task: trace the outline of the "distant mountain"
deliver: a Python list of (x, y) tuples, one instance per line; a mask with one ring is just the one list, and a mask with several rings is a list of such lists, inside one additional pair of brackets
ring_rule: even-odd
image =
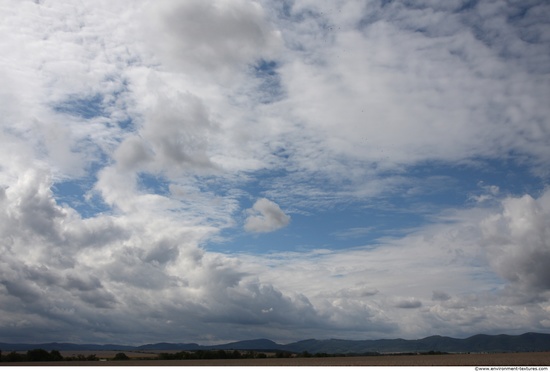
[(139, 346), (115, 345), (56, 343), (32, 344), (18, 344), (0, 343), (0, 351), (22, 351), (36, 349), (74, 351), (82, 350), (91, 351), (109, 350), (124, 351), (149, 350), (153, 351), (210, 350), (239, 350), (272, 351), (279, 350), (300, 353), (306, 351), (313, 354), (318, 353), (343, 354), (355, 353), (360, 354), (377, 352), (382, 353), (425, 352), (433, 351), (448, 352), (510, 352), (533, 351), (550, 351), (550, 334), (532, 333), (526, 333), (518, 336), (504, 335), (484, 335), (480, 334), (463, 339), (439, 336), (432, 336), (417, 340), (392, 339), (370, 340), (362, 340), (358, 341), (337, 339), (323, 340), (310, 339), (283, 345), (267, 339), (249, 340), (216, 345), (201, 345), (194, 343), (165, 343), (147, 344)]
[(259, 339), (255, 340), (250, 340), (235, 342), (230, 343), (221, 345), (210, 346), (210, 349), (239, 350), (281, 350), (285, 349), (285, 345), (278, 344), (270, 340), (266, 339)]
[(164, 351), (173, 350), (190, 350), (188, 351), (195, 350), (204, 349), (204, 347), (198, 344), (194, 343), (157, 343), (153, 344), (147, 344), (139, 346), (134, 348), (136, 350)]
[(341, 340), (306, 340), (286, 345), (285, 350), (296, 352), (308, 351), (310, 353), (355, 353), (378, 352), (382, 353), (405, 352), (426, 352), (430, 351), (453, 352), (509, 352), (532, 351), (550, 351), (550, 334), (527, 333), (519, 336), (501, 335), (476, 335), (465, 339), (437, 336), (432, 336), (417, 340), (391, 339), (359, 341)]
[(199, 350), (217, 350), (221, 349), (226, 350), (281, 350), (284, 346), (267, 339), (259, 339), (255, 340), (251, 340), (241, 341), (218, 345), (209, 345), (207, 346), (194, 343), (180, 343), (176, 344), (172, 343), (161, 343), (141, 345), (135, 348), (137, 350), (145, 350), (156, 351), (161, 350), (165, 351), (172, 350), (184, 350), (188, 351)]

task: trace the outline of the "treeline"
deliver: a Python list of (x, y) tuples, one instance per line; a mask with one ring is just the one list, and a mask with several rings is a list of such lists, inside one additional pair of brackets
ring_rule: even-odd
[(60, 361), (67, 360), (57, 350), (53, 350), (49, 352), (43, 349), (33, 349), (35, 350), (30, 350), (25, 353), (20, 353), (13, 351), (4, 355), (0, 350), (0, 362), (33, 362), (56, 361)]
[[(334, 354), (320, 353), (312, 354), (306, 351), (299, 353), (293, 353), (285, 351), (275, 351), (267, 354), (263, 352), (251, 351), (225, 350), (198, 350), (194, 351), (183, 351), (172, 353), (163, 352), (158, 354), (156, 360), (189, 360), (212, 359), (260, 359), (265, 358), (318, 357), (322, 357), (345, 356), (342, 354)], [(95, 354), (87, 355), (87, 356), (80, 354), (67, 357), (63, 357), (59, 351), (53, 350), (49, 352), (43, 349), (34, 349), (23, 353), (14, 351), (4, 354), (0, 351), (0, 362), (6, 362), (10, 363), (17, 362), (45, 362), (68, 361), (99, 361), (99, 359)], [(125, 353), (117, 353), (111, 360), (126, 360), (130, 359)]]
[[(315, 354), (304, 351), (300, 353), (293, 353), (286, 351), (275, 351), (268, 354), (263, 352), (251, 351), (225, 350), (198, 350), (194, 351), (183, 351), (172, 353), (163, 352), (158, 354), (157, 360), (189, 360), (212, 359), (251, 359), (274, 358), (318, 358), (333, 357), (356, 356), (380, 356), (385, 355), (376, 352), (343, 354), (315, 353)], [(95, 354), (87, 355), (87, 356), (80, 354), (67, 357), (63, 357), (59, 351), (53, 350), (49, 352), (43, 349), (30, 350), (25, 353), (20, 353), (13, 351), (4, 355), (0, 350), (0, 362), (45, 362), (68, 361), (97, 361), (101, 360)], [(434, 351), (429, 352), (411, 353), (396, 353), (392, 355), (431, 355), (448, 354), (444, 352)], [(126, 360), (131, 359), (125, 354), (121, 352), (115, 355), (111, 360)], [(134, 358), (137, 359), (153, 359), (151, 358)]]
[(297, 355), (295, 354), (284, 351), (278, 351), (267, 354), (263, 352), (251, 351), (225, 350), (197, 350), (195, 351), (184, 351), (173, 353), (161, 353), (157, 356), (159, 360), (186, 360), (209, 359), (251, 359), (274, 358), (289, 358)]
[[(99, 361), (100, 359), (94, 354), (85, 355), (79, 354), (67, 357), (63, 357), (60, 352), (56, 350), (52, 350), (49, 352), (43, 349), (34, 349), (23, 353), (13, 351), (5, 354), (0, 350), (0, 362), (38, 362), (77, 361)], [(125, 353), (118, 353), (111, 359), (116, 360), (126, 360), (130, 359)]]
[[(316, 358), (325, 357), (348, 356), (345, 354), (340, 354), (318, 353), (313, 354), (306, 351), (299, 353), (294, 353), (286, 351), (274, 351), (267, 354), (263, 352), (251, 351), (225, 350), (198, 350), (194, 351), (184, 351), (173, 353), (161, 353), (157, 356), (159, 360), (186, 360), (209, 359), (251, 359), (274, 358), (308, 358), (314, 357)], [(373, 355), (378, 353), (368, 353), (362, 355)]]

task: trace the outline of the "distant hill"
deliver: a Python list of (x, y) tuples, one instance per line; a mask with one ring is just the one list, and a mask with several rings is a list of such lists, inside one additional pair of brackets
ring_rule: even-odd
[(255, 340), (251, 340), (241, 341), (218, 345), (211, 345), (207, 346), (194, 343), (182, 344), (164, 343), (148, 344), (139, 346), (134, 349), (138, 350), (179, 350), (177, 351), (184, 350), (188, 351), (199, 350), (216, 350), (220, 349), (227, 350), (279, 350), (285, 345), (280, 345), (270, 340), (264, 339), (259, 339)]
[(20, 344), (0, 343), (0, 351), (22, 351), (36, 349), (74, 351), (82, 350), (93, 351), (107, 350), (126, 351), (148, 350), (155, 351), (161, 350), (166, 351), (175, 350), (179, 351), (208, 350), (237, 350), (274, 351), (279, 350), (300, 353), (306, 351), (313, 354), (317, 353), (344, 354), (356, 353), (360, 354), (376, 352), (380, 353), (427, 352), (431, 351), (448, 352), (513, 352), (536, 351), (550, 351), (550, 334), (532, 333), (526, 333), (518, 336), (506, 335), (484, 335), (480, 334), (463, 339), (439, 336), (432, 336), (416, 340), (394, 339), (368, 340), (342, 340), (338, 339), (322, 340), (309, 339), (288, 344), (278, 344), (268, 339), (248, 340), (216, 345), (201, 345), (194, 343), (166, 343), (146, 344), (141, 346), (84, 344), (60, 343), (28, 344)]
[(445, 352), (509, 352), (532, 351), (550, 351), (550, 334), (528, 333), (519, 336), (503, 335), (477, 335), (464, 339), (439, 336), (432, 336), (417, 340), (392, 339), (356, 341), (334, 339), (330, 340), (307, 340), (285, 345), (286, 350), (297, 352), (306, 351), (310, 353), (355, 353), (378, 352), (383, 353), (440, 351)]
[(214, 349), (235, 350), (283, 350), (285, 347), (285, 345), (281, 345), (267, 339), (259, 339), (255, 340), (249, 340), (236, 342), (220, 345), (209, 347)]
[(139, 346), (134, 348), (136, 350), (164, 351), (171, 350), (195, 350), (204, 349), (201, 345), (194, 343), (156, 343), (154, 344), (147, 344)]

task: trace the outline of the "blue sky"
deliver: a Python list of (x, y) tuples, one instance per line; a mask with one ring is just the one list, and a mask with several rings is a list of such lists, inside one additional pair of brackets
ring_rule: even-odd
[(159, 341), (213, 343), (256, 338), (287, 342), (308, 338), (419, 338), (435, 334), (464, 337), (479, 333), (550, 332), (550, 301), (550, 229), (550, 123), (550, 8), (545, 1), (361, 1), (143, 0), (74, 4), (69, 1), (8, 1), (1, 7), (0, 160), (0, 342), (39, 342), (56, 341), (142, 344)]

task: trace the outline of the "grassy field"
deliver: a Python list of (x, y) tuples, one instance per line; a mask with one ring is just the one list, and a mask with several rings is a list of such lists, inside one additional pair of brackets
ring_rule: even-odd
[[(41, 365), (54, 366), (550, 366), (550, 352), (512, 353), (470, 354), (420, 355), (395, 355), (347, 357), (309, 358), (286, 358), (205, 360), (140, 360), (135, 358), (154, 357), (154, 353), (124, 353), (132, 359), (125, 361), (99, 361), (32, 363), (2, 363), (2, 365), (35, 366)], [(100, 358), (112, 358), (116, 352), (77, 352), (84, 355), (95, 354)], [(71, 356), (75, 352), (61, 352), (65, 356)]]

